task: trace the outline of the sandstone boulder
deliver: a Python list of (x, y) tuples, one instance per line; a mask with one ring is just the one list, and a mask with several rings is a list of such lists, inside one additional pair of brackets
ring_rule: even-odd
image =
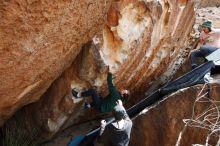
[[(34, 126), (42, 128), (44, 135), (53, 135), (61, 129), (68, 126), (76, 120), (84, 119), (96, 115), (80, 108), (82, 102), (76, 103), (74, 97), (70, 94), (71, 88), (76, 88), (77, 91), (95, 86), (103, 95), (107, 94), (106, 85), (106, 72), (105, 68), (108, 64), (115, 77), (114, 82), (119, 89), (126, 88), (132, 90), (132, 97), (129, 101), (128, 106), (133, 104), (142, 98), (149, 87), (153, 90), (170, 79), (186, 58), (188, 54), (187, 50), (189, 35), (195, 22), (194, 3), (190, 0), (168, 1), (164, 0), (158, 1), (150, 0), (119, 0), (112, 3), (108, 12), (109, 1), (91, 1), (69, 2), (69, 1), (53, 3), (39, 3), (35, 2), (30, 9), (18, 9), (21, 11), (29, 14), (27, 18), (36, 28), (29, 24), (33, 28), (32, 32), (28, 29), (26, 38), (23, 38), (21, 31), (18, 37), (15, 32), (24, 27), (16, 27), (11, 36), (11, 42), (6, 36), (6, 30), (13, 31), (9, 28), (3, 30), (7, 25), (1, 27), (5, 35), (2, 37), (4, 41), (3, 47), (10, 43), (14, 43), (21, 46), (15, 49), (22, 50), (22, 41), (29, 40), (31, 45), (27, 47), (29, 51), (26, 60), (25, 55), (21, 58), (13, 57), (21, 61), (20, 63), (12, 62), (17, 64), (11, 69), (8, 63), (12, 49), (7, 50), (3, 49), (3, 54), (8, 53), (2, 57), (5, 62), (2, 67), (6, 69), (1, 70), (1, 81), (4, 86), (0, 90), (4, 100), (0, 101), (0, 108), (3, 107), (1, 124), (19, 108), (34, 101), (39, 101), (34, 104), (30, 105), (23, 110), (29, 112), (28, 116), (25, 114), (19, 118), (26, 119), (30, 116), (29, 128)], [(46, 13), (49, 19), (44, 23), (43, 21), (45, 17), (41, 12), (47, 4), (51, 9), (51, 13)], [(43, 34), (42, 38), (32, 38), (32, 34), (36, 35), (35, 31), (39, 31)], [(12, 14), (5, 9), (4, 9), (14, 20), (19, 13)], [(103, 18), (107, 12), (107, 21), (102, 28)], [(10, 8), (17, 4), (5, 2), (4, 4)], [(19, 21), (18, 26), (23, 26), (23, 21)], [(89, 41), (93, 41), (85, 45), (80, 49), (82, 45)], [(14, 92), (10, 92), (10, 88), (14, 88)], [(38, 27), (39, 22), (42, 22), (42, 26)], [(32, 10), (37, 17), (32, 16)], [(15, 56), (20, 51), (15, 51)], [(10, 21), (6, 18), (5, 22)], [(28, 8), (31, 6), (27, 3)], [(42, 17), (42, 21), (38, 17)], [(40, 40), (41, 43), (36, 43)]]
[(100, 31), (110, 4), (110, 0), (104, 0), (60, 1), (41, 0), (29, 1), (20, 0), (10, 1), (4, 0), (0, 2), (0, 14), (1, 18), (0, 27), (0, 37), (1, 41), (0, 46), (0, 95), (1, 99), (0, 104), (0, 126), (16, 111), (23, 106), (36, 101), (39, 100), (40, 96), (46, 91), (51, 84), (72, 62), (80, 51), (80, 47), (89, 40), (99, 31)]
[[(219, 109), (219, 100), (220, 94), (219, 90), (220, 84), (218, 83), (213, 83), (210, 87), (206, 85), (199, 85), (183, 89), (176, 92), (168, 96), (165, 100), (153, 107), (147, 112), (134, 120), (134, 126), (132, 130), (131, 146), (137, 146), (135, 145), (146, 146), (173, 146), (177, 144), (178, 138), (181, 131), (182, 135), (177, 146), (183, 146), (195, 144), (200, 144), (205, 145), (207, 136), (210, 134), (209, 144), (214, 145), (217, 143), (218, 137), (218, 131), (215, 130), (219, 127), (214, 123), (219, 123), (218, 115)], [(186, 123), (188, 119), (188, 124), (184, 123), (184, 120)]]

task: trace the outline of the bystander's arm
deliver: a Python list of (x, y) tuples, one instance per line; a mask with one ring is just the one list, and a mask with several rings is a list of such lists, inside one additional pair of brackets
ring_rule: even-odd
[(95, 145), (96, 146), (104, 146), (104, 143), (108, 140), (106, 139), (107, 137), (108, 132), (105, 130), (107, 130), (106, 127), (106, 121), (105, 120), (101, 120), (100, 125), (100, 130), (99, 135), (96, 140)]
[(105, 120), (101, 120), (100, 125), (100, 131), (99, 135), (101, 136), (103, 133), (105, 129), (106, 123), (106, 121)]

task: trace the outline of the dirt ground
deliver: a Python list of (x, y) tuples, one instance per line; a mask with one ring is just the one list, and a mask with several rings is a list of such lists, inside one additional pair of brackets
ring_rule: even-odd
[(220, 7), (207, 7), (205, 8), (200, 8), (196, 10), (196, 27), (199, 23), (200, 24), (205, 20), (212, 20), (213, 22), (213, 26), (216, 28), (220, 28)]

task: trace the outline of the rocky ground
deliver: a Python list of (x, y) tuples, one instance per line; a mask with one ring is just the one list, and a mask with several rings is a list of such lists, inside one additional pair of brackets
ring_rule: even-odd
[(207, 20), (212, 20), (213, 22), (213, 26), (216, 28), (220, 28), (220, 7), (218, 6), (214, 6), (216, 7), (212, 7), (198, 8), (196, 11), (196, 24), (201, 24), (203, 21), (209, 19)]

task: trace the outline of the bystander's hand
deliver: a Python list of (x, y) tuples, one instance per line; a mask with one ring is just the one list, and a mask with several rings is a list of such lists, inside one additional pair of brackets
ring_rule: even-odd
[(101, 128), (104, 128), (106, 125), (106, 121), (105, 120), (101, 120), (100, 125)]
[(99, 135), (100, 137), (103, 133), (105, 129), (106, 123), (106, 121), (105, 120), (101, 120), (100, 125), (100, 131)]

